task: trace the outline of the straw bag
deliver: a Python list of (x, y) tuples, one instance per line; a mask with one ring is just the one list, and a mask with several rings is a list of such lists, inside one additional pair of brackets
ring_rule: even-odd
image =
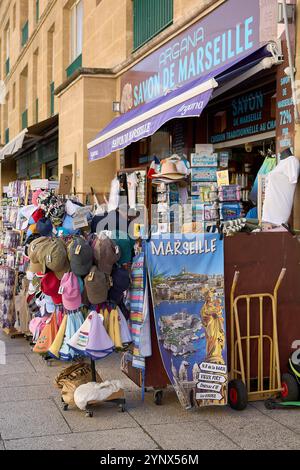
[[(61, 389), (61, 395), (64, 402), (65, 403), (71, 406), (75, 406), (74, 397), (74, 392), (78, 386), (92, 381), (92, 374), (91, 365), (84, 363), (80, 363), (70, 366), (62, 371), (55, 379), (55, 385)], [(96, 380), (98, 384), (104, 381), (96, 371)]]

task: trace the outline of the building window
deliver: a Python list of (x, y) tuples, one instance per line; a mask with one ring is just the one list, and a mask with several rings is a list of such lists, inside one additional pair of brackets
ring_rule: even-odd
[(78, 0), (73, 6), (71, 10), (71, 62), (75, 61), (82, 53), (83, 33), (83, 0)]
[(15, 30), (16, 26), (16, 2), (13, 7), (13, 30)]
[(27, 44), (29, 36), (29, 21), (28, 23), (29, 17), (29, 0), (23, 0), (21, 4), (20, 11), (19, 21), (19, 25), (21, 33), (21, 47), (23, 47)]
[(173, 0), (133, 0), (134, 44), (134, 49), (139, 48), (168, 26), (172, 24), (173, 20)]
[(23, 48), (26, 44), (28, 40), (29, 30), (29, 28), (28, 19), (24, 24), (22, 28), (22, 40), (21, 42)]
[(20, 76), (20, 99), (21, 121), (21, 129), (25, 129), (28, 125), (28, 67), (26, 66)]
[(16, 101), (16, 84), (14, 81), (13, 86), (13, 99), (12, 106), (13, 104), (13, 109), (15, 109)]
[(8, 24), (5, 30), (5, 75), (8, 75), (10, 71), (10, 29)]
[(40, 7), (39, 0), (36, 0), (35, 5), (35, 17), (36, 23), (38, 23), (40, 18)]

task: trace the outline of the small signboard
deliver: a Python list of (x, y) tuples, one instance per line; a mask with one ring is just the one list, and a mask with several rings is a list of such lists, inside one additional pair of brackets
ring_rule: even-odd
[(72, 184), (73, 174), (67, 173), (63, 173), (60, 175), (59, 188), (59, 194), (63, 195), (67, 195), (71, 193), (72, 191)]

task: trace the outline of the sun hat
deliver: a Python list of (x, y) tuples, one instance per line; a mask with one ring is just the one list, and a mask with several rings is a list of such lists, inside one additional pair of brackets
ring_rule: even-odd
[(115, 245), (111, 239), (105, 236), (101, 236), (101, 238), (96, 239), (93, 246), (94, 252), (94, 258), (97, 266), (100, 271), (107, 274), (111, 274), (112, 269), (114, 264), (120, 259), (120, 249)]
[(95, 266), (90, 269), (90, 273), (85, 277), (85, 285), (87, 296), (89, 301), (92, 305), (96, 305), (106, 301), (107, 300), (108, 288), (109, 288), (108, 281), (106, 274), (102, 272)]
[(49, 271), (49, 272), (45, 274), (41, 281), (41, 289), (43, 293), (51, 297), (54, 303), (57, 304), (62, 304), (62, 296), (59, 292), (60, 286), (60, 281), (53, 272)]
[(61, 360), (68, 361), (74, 359), (75, 356), (78, 356), (78, 352), (74, 351), (69, 345), (68, 342), (81, 327), (84, 321), (83, 315), (80, 311), (76, 311), (71, 313), (67, 315), (67, 323), (64, 337), (62, 345), (59, 351), (59, 356)]
[(169, 158), (162, 160), (161, 164), (161, 168), (159, 173), (152, 175), (153, 179), (162, 177), (166, 179), (179, 180), (184, 178), (190, 173), (187, 167), (178, 155), (174, 154)]
[(93, 251), (91, 247), (87, 241), (80, 237), (76, 237), (68, 247), (68, 253), (70, 262), (71, 270), (74, 274), (81, 276), (85, 276), (89, 273), (91, 268), (93, 264)]
[(50, 219), (45, 217), (43, 217), (37, 222), (36, 229), (37, 231), (40, 235), (45, 236), (51, 236), (53, 227)]
[(64, 307), (68, 310), (74, 310), (78, 309), (81, 305), (81, 295), (79, 282), (77, 277), (74, 273), (70, 272), (65, 274), (64, 275), (61, 281), (60, 291), (62, 292), (62, 302)]

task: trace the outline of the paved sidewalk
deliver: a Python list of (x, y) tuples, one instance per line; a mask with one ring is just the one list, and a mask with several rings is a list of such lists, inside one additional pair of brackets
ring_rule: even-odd
[(86, 418), (85, 413), (71, 408), (66, 413), (62, 409), (59, 391), (53, 386), (53, 379), (64, 366), (58, 362), (49, 367), (37, 354), (32, 353), (28, 342), (22, 338), (11, 339), (0, 332), (0, 340), (4, 341), (6, 346), (6, 365), (0, 365), (0, 449), (92, 449), (103, 450), (126, 449), (185, 449), (300, 449), (300, 416), (298, 410), (281, 410), (267, 411), (262, 403), (251, 404), (244, 412), (236, 412), (227, 407), (208, 408), (189, 412), (182, 410), (172, 389), (165, 394), (163, 406), (155, 406), (152, 393), (147, 393), (145, 403), (141, 402), (140, 390), (120, 372), (119, 364), (120, 356), (114, 354), (97, 364), (103, 379), (121, 379), (126, 391), (127, 409), (126, 413), (120, 413), (117, 407), (107, 404), (95, 409), (94, 418)]

